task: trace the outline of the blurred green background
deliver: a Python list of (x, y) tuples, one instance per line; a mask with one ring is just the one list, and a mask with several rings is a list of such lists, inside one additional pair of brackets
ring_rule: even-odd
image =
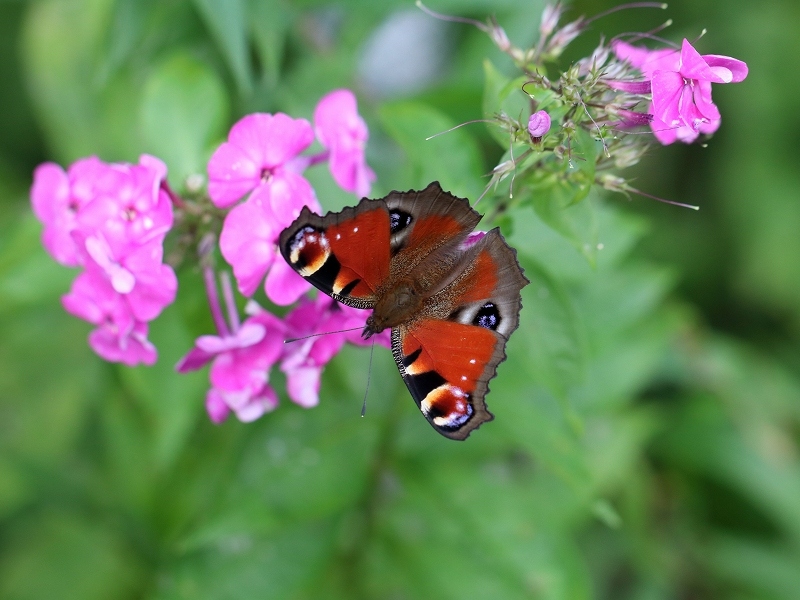
[[(75, 275), (46, 256), (27, 200), (33, 167), (47, 159), (66, 165), (84, 155), (132, 162), (145, 151), (166, 159), (173, 188), (198, 171), (238, 117), (252, 111), (280, 111), (309, 119), (320, 96), (337, 87), (355, 88), (371, 132), (367, 158), (378, 174), (373, 196), (441, 181), (444, 188), (475, 199), (503, 151), (480, 124), (425, 142), (424, 137), (482, 115), (484, 58), (507, 70), (509, 64), (475, 28), (434, 21), (405, 1), (155, 0), (53, 0), (0, 3), (0, 440), (0, 598), (294, 598), (792, 599), (800, 597), (800, 201), (798, 84), (800, 6), (793, 0), (766, 2), (700, 0), (675, 4), (667, 11), (633, 10), (605, 17), (569, 48), (564, 63), (588, 54), (603, 34), (648, 30), (670, 17), (676, 23), (664, 34), (675, 42), (710, 31), (697, 45), (701, 52), (731, 55), (748, 63), (751, 75), (741, 84), (715, 87), (714, 98), (723, 113), (722, 127), (707, 146), (654, 147), (635, 170), (635, 186), (656, 195), (702, 206), (698, 213), (638, 198), (594, 194), (579, 207), (591, 216), (599, 250), (596, 269), (528, 208), (513, 209), (506, 225), (528, 277), (520, 330), (511, 340), (487, 401), (497, 418), (460, 444), (438, 437), (418, 414), (387, 352), (376, 351), (367, 418), (358, 418), (369, 352), (348, 347), (327, 369), (319, 408), (303, 411), (284, 398), (279, 410), (252, 424), (211, 425), (203, 412), (206, 372), (179, 377), (171, 368), (197, 335), (211, 331), (199, 274), (190, 264), (180, 269), (179, 298), (151, 327), (160, 359), (155, 367), (130, 369), (104, 363), (86, 347), (87, 326), (63, 312), (59, 300)], [(542, 4), (534, 0), (431, 0), (431, 9), (481, 19), (493, 13), (519, 46), (535, 42)], [(308, 173), (324, 207), (334, 209), (353, 201), (320, 169)], [(612, 2), (584, 0), (573, 4), (567, 18), (604, 11)]]

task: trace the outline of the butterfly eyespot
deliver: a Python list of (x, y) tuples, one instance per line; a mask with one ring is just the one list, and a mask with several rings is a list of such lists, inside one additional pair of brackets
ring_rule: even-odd
[(487, 302), (479, 309), (473, 320), (473, 324), (477, 326), (496, 331), (500, 325), (501, 319), (498, 307), (491, 302)]
[(390, 230), (391, 234), (396, 234), (409, 226), (413, 220), (411, 215), (409, 213), (396, 209), (394, 209), (389, 212), (390, 218)]
[(436, 426), (446, 430), (454, 430), (463, 426), (473, 416), (473, 408), (469, 401), (469, 394), (460, 388), (451, 384), (445, 383), (430, 392), (422, 401), (420, 407), (422, 411)]
[(317, 272), (326, 262), (330, 254), (330, 247), (329, 242), (324, 232), (313, 227), (307, 226), (302, 228), (288, 241), (287, 248), (291, 264), (303, 277), (307, 277)]

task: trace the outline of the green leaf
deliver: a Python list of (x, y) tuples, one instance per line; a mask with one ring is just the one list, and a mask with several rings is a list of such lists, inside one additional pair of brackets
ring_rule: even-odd
[(580, 170), (574, 170), (552, 173), (542, 170), (535, 173), (528, 179), (530, 195), (520, 193), (520, 197), (530, 197), (536, 214), (550, 227), (562, 235), (586, 257), (590, 264), (595, 265), (597, 252), (598, 238), (596, 211), (593, 202), (589, 201), (582, 202), (592, 189), (593, 180)]
[[(530, 102), (528, 96), (522, 91), (522, 87), (529, 78), (522, 76), (511, 79), (500, 73), (490, 60), (484, 59), (484, 66), (485, 83), (484, 87), (483, 106), (484, 118), (490, 119), (496, 115), (503, 114), (514, 120), (519, 120), (524, 127), (530, 114)], [(507, 148), (511, 140), (510, 133), (493, 124), (487, 124), (488, 130), (501, 147)]]
[(135, 117), (141, 90), (128, 73), (121, 73), (109, 80), (99, 76), (95, 52), (107, 30), (110, 3), (104, 0), (86, 0), (74, 3), (54, 1), (36, 3), (28, 13), (25, 27), (23, 56), (30, 84), (30, 90), (46, 137), (53, 150), (62, 160), (69, 161), (83, 156), (98, 155), (107, 160), (134, 160), (140, 151)]
[(292, 22), (292, 16), (290, 8), (284, 0), (250, 0), (249, 9), (253, 39), (268, 82), (272, 85), (276, 84), (280, 75), (286, 42), (290, 26)]
[(166, 574), (159, 578), (159, 587), (150, 597), (154, 600), (206, 598), (225, 599), (251, 598), (270, 599), (295, 598), (314, 581), (329, 559), (334, 547), (334, 530), (330, 522), (311, 522), (292, 527), (285, 527), (269, 535), (246, 533), (217, 539), (206, 547), (179, 557), (168, 568)]
[(531, 284), (523, 289), (523, 299), (525, 327), (529, 334), (521, 336), (526, 348), (521, 354), (527, 358), (528, 372), (533, 380), (549, 389), (557, 397), (565, 399), (569, 388), (580, 381), (585, 372), (587, 348), (582, 316), (576, 310), (573, 301), (564, 287), (546, 268), (528, 256), (520, 255), (521, 263)]
[(247, 94), (252, 87), (251, 72), (248, 43), (248, 21), (247, 8), (245, 0), (194, 0), (195, 5), (200, 13), (217, 44), (233, 75), (240, 93)]
[(89, 519), (72, 513), (44, 511), (44, 514), (29, 515), (6, 532), (3, 557), (0, 561), (0, 597), (22, 599), (71, 597), (89, 600), (104, 600), (110, 598), (137, 597), (141, 591), (142, 565), (133, 551), (118, 534), (118, 530), (107, 527), (102, 521)]
[(165, 60), (154, 69), (145, 85), (140, 117), (146, 142), (145, 150), (165, 160), (173, 178), (182, 183), (191, 173), (205, 173), (205, 163), (210, 152), (210, 145), (223, 135), (228, 115), (228, 101), (223, 84), (216, 74), (203, 63), (193, 58), (187, 53), (177, 52)]
[(380, 109), (379, 114), (383, 127), (404, 151), (412, 171), (399, 189), (424, 188), (431, 182), (438, 180), (444, 189), (460, 197), (477, 198), (482, 191), (477, 183), (481, 170), (480, 154), (475, 139), (462, 129), (453, 130), (431, 139), (426, 138), (446, 131), (456, 125), (442, 113), (419, 102), (406, 101), (386, 104)]
[(150, 339), (159, 350), (158, 362), (152, 366), (141, 366), (134, 368), (120, 367), (120, 375), (128, 390), (148, 413), (149, 431), (153, 437), (148, 448), (157, 469), (165, 469), (173, 463), (198, 419), (205, 417), (204, 402), (208, 385), (207, 374), (203, 371), (184, 374), (175, 373), (174, 366), (178, 361), (192, 346), (194, 341), (180, 318), (180, 309), (172, 304), (151, 325)]

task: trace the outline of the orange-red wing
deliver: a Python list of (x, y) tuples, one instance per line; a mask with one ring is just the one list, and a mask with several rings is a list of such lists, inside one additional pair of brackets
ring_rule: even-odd
[(484, 398), (488, 388), (488, 382), (494, 375), (497, 365), (505, 356), (503, 349), (506, 341), (495, 332), (487, 328), (450, 321), (423, 319), (406, 329), (402, 327), (393, 331), (393, 351), (404, 380), (417, 405), (434, 428), (445, 436), (455, 439), (463, 439), (480, 424), (493, 418), (486, 408)]
[(389, 213), (383, 201), (363, 199), (356, 207), (349, 207), (338, 213), (329, 213), (322, 218), (305, 208), (294, 222), (282, 232), (279, 242), (281, 253), (290, 265), (311, 284), (345, 304), (361, 308), (369, 308), (374, 305), (376, 291), (389, 275), (390, 251), (390, 226)]

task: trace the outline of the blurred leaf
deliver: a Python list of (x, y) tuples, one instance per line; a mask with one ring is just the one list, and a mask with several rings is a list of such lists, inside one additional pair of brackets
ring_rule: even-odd
[(526, 346), (525, 356), (528, 363), (527, 371), (533, 380), (549, 389), (559, 398), (565, 399), (568, 389), (578, 383), (584, 375), (587, 354), (586, 337), (582, 320), (566, 290), (543, 266), (528, 256), (520, 255), (526, 276), (532, 283), (523, 290), (523, 299), (525, 328), (530, 334), (521, 336)]
[[(536, 214), (549, 226), (570, 241), (587, 259), (592, 266), (596, 260), (598, 237), (596, 212), (591, 198), (582, 202), (591, 191), (593, 180), (580, 170), (575, 170), (558, 174), (549, 174), (543, 169), (526, 178), (531, 201)], [(517, 196), (524, 198), (528, 195), (523, 191)]]
[(780, 598), (790, 600), (796, 598), (800, 585), (800, 556), (795, 549), (785, 548), (772, 544), (766, 544), (760, 541), (717, 535), (704, 544), (702, 559), (715, 574), (753, 592), (758, 597)]
[[(497, 115), (504, 114), (510, 118), (521, 122), (524, 128), (527, 124), (527, 120), (530, 115), (530, 101), (521, 88), (527, 79), (524, 75), (511, 80), (498, 71), (491, 61), (485, 59), (483, 64), (485, 80), (483, 103), (483, 118), (490, 119)], [(494, 124), (489, 123), (486, 128), (501, 147), (506, 148), (510, 145), (511, 133), (504, 130)]]
[(87, 600), (132, 597), (141, 591), (142, 566), (137, 557), (114, 532), (101, 521), (91, 521), (75, 514), (47, 512), (37, 517), (24, 519), (11, 530), (9, 539), (5, 540), (6, 550), (0, 560), (0, 596), (22, 600), (70, 596)]
[(110, 3), (105, 0), (82, 0), (73, 4), (51, 0), (32, 4), (25, 25), (24, 43), (27, 74), (31, 91), (46, 138), (60, 160), (70, 161), (83, 156), (99, 155), (108, 160), (135, 160), (139, 149), (135, 120), (140, 90), (128, 73), (121, 73), (100, 85), (97, 60), (95, 54), (108, 25)]
[(241, 94), (248, 94), (252, 86), (252, 79), (248, 45), (248, 19), (246, 0), (192, 0), (200, 13), (217, 44), (231, 71)]
[(205, 416), (204, 404), (206, 391), (209, 385), (206, 371), (183, 374), (176, 373), (174, 367), (178, 361), (193, 345), (194, 341), (179, 318), (179, 309), (174, 305), (167, 308), (151, 326), (150, 338), (160, 352), (156, 365), (120, 369), (121, 378), (151, 418), (150, 425), (154, 438), (149, 449), (157, 467), (162, 469), (170, 466), (180, 451), (197, 419)]
[(258, 55), (263, 66), (264, 74), (271, 85), (275, 85), (281, 74), (281, 67), (285, 52), (285, 46), (292, 21), (291, 9), (284, 0), (251, 0), (248, 4), (248, 10), (254, 43), (258, 51)]
[[(725, 417), (720, 408), (719, 402), (707, 395), (696, 395), (687, 405), (672, 429), (664, 434), (657, 448), (660, 455), (674, 464), (730, 486), (757, 506), (797, 543), (800, 539), (800, 470), (797, 466), (797, 460), (786, 461), (769, 453), (770, 446), (753, 447), (753, 442), (742, 436)], [(753, 434), (758, 431), (747, 432)]]
[(156, 591), (148, 598), (156, 599), (209, 598), (219, 599), (260, 598), (266, 599), (295, 598), (317, 577), (331, 553), (334, 540), (331, 524), (322, 522), (313, 522), (293, 527), (285, 527), (268, 536), (245, 534), (219, 539), (205, 548), (180, 557), (161, 573)]
[(205, 172), (205, 163), (210, 153), (210, 145), (223, 136), (228, 114), (228, 103), (223, 84), (213, 71), (187, 54), (177, 53), (168, 58), (153, 70), (145, 87), (141, 116), (146, 143), (145, 150), (165, 160), (175, 181), (183, 182), (190, 174)]
[(439, 181), (444, 189), (460, 197), (477, 198), (481, 191), (477, 184), (476, 176), (480, 173), (480, 156), (474, 139), (460, 128), (431, 139), (426, 139), (435, 134), (447, 131), (455, 125), (443, 114), (421, 103), (409, 101), (385, 104), (378, 112), (384, 128), (406, 153), (411, 171), (404, 189), (422, 189), (433, 181)]

